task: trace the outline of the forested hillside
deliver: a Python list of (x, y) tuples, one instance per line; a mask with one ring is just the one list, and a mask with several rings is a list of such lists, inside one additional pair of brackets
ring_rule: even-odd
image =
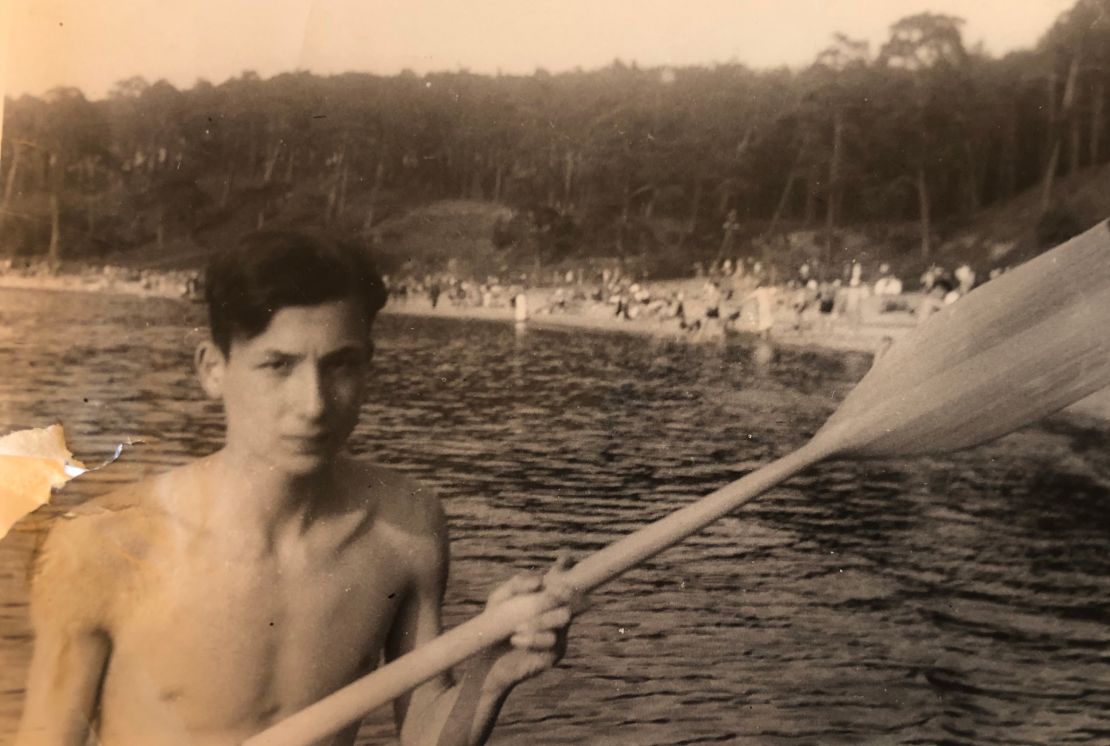
[[(61, 260), (136, 257), (152, 263), (171, 256), (198, 256), (247, 229), (264, 225), (320, 225), (374, 240), (393, 265), (417, 255), (429, 265), (449, 259), (449, 234), (429, 249), (410, 237), (422, 208), (447, 199), (490, 202), (490, 246), (524, 251), (542, 261), (595, 256), (638, 258), (665, 271), (728, 254), (772, 258), (799, 248), (785, 237), (803, 232), (814, 237), (805, 251), (833, 261), (849, 233), (887, 242), (884, 250), (924, 264), (952, 247), (1001, 260), (1010, 249), (1035, 250), (1110, 212), (1103, 166), (1110, 160), (1110, 0), (1079, 0), (1031, 49), (995, 59), (965, 45), (958, 18), (924, 13), (898, 21), (879, 50), (838, 35), (806, 70), (751, 70), (739, 65), (651, 69), (616, 62), (602, 70), (523, 76), (482, 76), (462, 72), (384, 77), (357, 73), (325, 77), (297, 71), (265, 80), (249, 72), (216, 85), (202, 80), (187, 90), (138, 78), (121, 81), (105, 100), (90, 101), (76, 88), (6, 100), (0, 170), (0, 254)], [(1060, 179), (1087, 190), (1083, 199), (1072, 199)], [(1004, 208), (1021, 194), (1021, 210)]]

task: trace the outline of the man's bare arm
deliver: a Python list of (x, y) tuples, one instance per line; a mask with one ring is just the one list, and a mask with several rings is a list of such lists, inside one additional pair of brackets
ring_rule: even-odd
[[(399, 726), (401, 743), (407, 746), (479, 746), (485, 743), (491, 733), (502, 705), (516, 684), (551, 667), (562, 655), (565, 629), (570, 620), (570, 608), (565, 606), (546, 612), (513, 637), (513, 641), (498, 645), (468, 661), (460, 682), (455, 685), (449, 676), (436, 677), (395, 703), (395, 716)], [(393, 659), (436, 637), (441, 631), (440, 612), (447, 579), (448, 550), (446, 524), (439, 503), (433, 497), (429, 506), (431, 543), (414, 564), (413, 588), (400, 609), (387, 644), (386, 658)], [(496, 605), (522, 593), (540, 592), (543, 581), (539, 576), (517, 576), (491, 593), (488, 605)]]
[[(445, 517), (438, 499), (421, 491), (409, 490), (412, 497), (420, 496), (421, 507), (409, 516), (419, 516), (412, 527), (415, 531), (413, 551), (409, 556), (411, 574), (408, 588), (387, 640), (385, 655), (387, 661), (401, 656), (437, 636), (441, 630), (441, 610), (448, 575), (449, 551)], [(434, 746), (445, 724), (455, 697), (453, 680), (444, 673), (394, 701), (394, 712), (401, 743), (407, 746)]]
[(105, 600), (111, 589), (101, 578), (103, 566), (95, 559), (89, 560), (92, 536), (78, 520), (56, 524), (42, 550), (32, 591), (31, 618), (35, 634), (34, 651), (16, 746), (85, 746), (96, 708), (98, 693), (110, 653), (110, 642), (104, 622)]

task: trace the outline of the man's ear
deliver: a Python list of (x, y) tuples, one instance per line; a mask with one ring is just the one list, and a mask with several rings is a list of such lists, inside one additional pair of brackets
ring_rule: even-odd
[(221, 399), (223, 391), (223, 381), (226, 368), (226, 357), (216, 344), (210, 340), (206, 340), (197, 346), (194, 356), (195, 367), (202, 387), (208, 396), (213, 399)]

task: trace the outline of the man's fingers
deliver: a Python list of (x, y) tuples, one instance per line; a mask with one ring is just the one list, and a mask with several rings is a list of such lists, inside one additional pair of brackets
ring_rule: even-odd
[(573, 567), (573, 562), (568, 551), (560, 551), (556, 559), (543, 578), (544, 590), (565, 604), (570, 606), (573, 615), (577, 615), (589, 608), (589, 602), (587, 597), (565, 581), (563, 575)]
[(543, 577), (544, 586), (550, 590), (555, 591), (559, 591), (565, 588), (566, 584), (562, 582), (562, 576), (574, 565), (568, 551), (561, 550), (552, 565), (547, 571)]
[(542, 579), (539, 575), (520, 573), (512, 577), (503, 587), (508, 589), (511, 595), (518, 595), (524, 593), (537, 592), (542, 586)]
[(487, 602), (487, 607), (496, 605), (504, 602), (517, 595), (539, 591), (542, 586), (543, 579), (537, 575), (523, 574), (517, 574), (496, 588), (489, 596)]
[[(501, 604), (518, 595), (541, 592), (548, 596), (550, 605), (562, 610), (549, 621), (534, 620), (529, 624), (532, 629), (566, 626), (569, 622), (569, 618), (585, 609), (587, 605), (584, 597), (575, 591), (573, 587), (564, 582), (562, 577), (574, 564), (568, 552), (561, 551), (544, 576), (521, 573), (514, 576), (496, 588), (488, 597), (487, 608)], [(540, 619), (546, 619), (541, 615)]]
[(510, 640), (513, 647), (522, 650), (543, 651), (554, 650), (558, 651), (565, 650), (566, 631), (572, 617), (571, 610), (564, 606), (545, 612), (517, 629)]
[(509, 601), (513, 598), (528, 594), (536, 594), (533, 609), (544, 609), (517, 627), (509, 640), (509, 650), (502, 646), (499, 660), (507, 666), (505, 678), (517, 683), (554, 666), (566, 654), (568, 629), (574, 613), (573, 603), (581, 606), (581, 599), (570, 584), (563, 581), (562, 577), (572, 565), (569, 555), (563, 552), (543, 576), (518, 574), (499, 586), (488, 596), (487, 609)]
[(572, 618), (572, 612), (569, 606), (560, 606), (548, 610), (528, 620), (516, 629), (514, 633), (525, 634), (540, 631), (559, 630), (568, 626)]
[(534, 626), (538, 629), (547, 629), (551, 630), (563, 628), (569, 624), (572, 617), (572, 613), (570, 608), (566, 606), (561, 606), (543, 613), (536, 620)]
[(514, 648), (519, 650), (542, 651), (547, 651), (555, 648), (558, 642), (558, 637), (556, 632), (548, 630), (533, 630), (535, 631), (518, 632), (511, 637), (510, 641)]
[(569, 550), (560, 550), (552, 566), (548, 571), (548, 574), (565, 572), (571, 568), (574, 563)]

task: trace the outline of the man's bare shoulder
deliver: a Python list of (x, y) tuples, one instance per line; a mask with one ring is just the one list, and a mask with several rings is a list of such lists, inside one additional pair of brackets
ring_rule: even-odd
[(122, 486), (85, 502), (62, 515), (52, 529), (47, 544), (64, 544), (74, 550), (98, 555), (108, 548), (123, 550), (134, 559), (142, 557), (157, 538), (171, 517), (165, 496), (176, 493), (175, 485), (190, 474), (195, 466), (186, 465), (155, 476)]
[(359, 502), (372, 512), (377, 522), (406, 534), (438, 539), (444, 532), (445, 520), (442, 505), (434, 492), (416, 480), (394, 469), (363, 459), (352, 459), (349, 463), (355, 482), (354, 494)]
[(105, 494), (91, 499), (56, 518), (45, 541), (38, 552), (34, 582), (34, 597), (40, 613), (83, 617), (88, 621), (105, 621), (109, 615), (108, 607), (113, 594), (141, 566), (159, 537), (166, 520), (165, 513), (153, 497), (162, 489), (171, 472), (117, 488)]
[(364, 532), (373, 536), (375, 546), (389, 546), (393, 560), (407, 567), (420, 587), (436, 590), (445, 581), (448, 558), (446, 522), (440, 501), (433, 491), (400, 472), (367, 460), (352, 460), (347, 463), (354, 483), (351, 491), (367, 517)]

